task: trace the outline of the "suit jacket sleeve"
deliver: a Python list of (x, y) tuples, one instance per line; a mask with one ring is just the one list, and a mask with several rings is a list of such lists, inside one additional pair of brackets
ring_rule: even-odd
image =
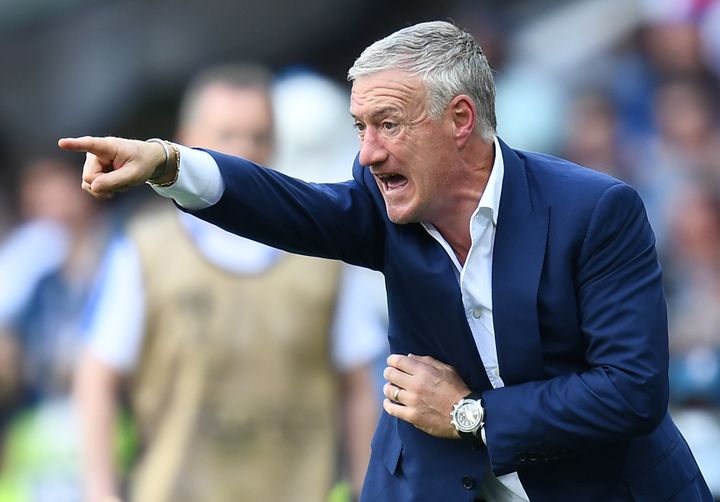
[(551, 462), (567, 456), (580, 454), (587, 449), (649, 433), (655, 428), (666, 413), (668, 400), (668, 353), (666, 308), (661, 283), (661, 271), (656, 257), (654, 237), (646, 217), (643, 205), (635, 191), (622, 183), (611, 186), (599, 197), (589, 221), (575, 267), (575, 285), (582, 335), (586, 341), (585, 370), (540, 381), (535, 381), (488, 391), (483, 394), (486, 411), (485, 429), (489, 453), (494, 471), (499, 474), (515, 471), (532, 462)]
[(206, 209), (190, 212), (233, 233), (294, 253), (342, 260), (348, 263), (378, 270), (382, 268), (384, 243), (383, 214), (367, 187), (368, 179), (362, 167), (356, 161), (353, 170), (354, 179), (346, 182), (329, 184), (309, 183), (257, 165), (244, 159), (209, 151), (219, 166), (226, 190), (219, 202)]

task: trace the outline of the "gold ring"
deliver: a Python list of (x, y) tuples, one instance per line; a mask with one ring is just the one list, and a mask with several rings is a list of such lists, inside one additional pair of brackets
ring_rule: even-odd
[(398, 402), (399, 402), (398, 399), (399, 393), (400, 393), (402, 389), (400, 388), (396, 388), (396, 389), (393, 396), (393, 401)]

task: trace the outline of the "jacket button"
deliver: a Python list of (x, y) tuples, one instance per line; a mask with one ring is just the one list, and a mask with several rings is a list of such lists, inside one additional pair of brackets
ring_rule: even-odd
[(467, 489), (465, 490), (470, 490), (474, 488), (476, 483), (474, 478), (468, 475), (466, 475), (462, 477), (462, 482), (463, 488)]

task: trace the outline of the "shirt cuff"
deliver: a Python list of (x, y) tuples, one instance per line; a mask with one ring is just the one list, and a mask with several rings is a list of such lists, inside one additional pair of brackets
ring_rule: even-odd
[(161, 196), (172, 199), (183, 208), (191, 210), (197, 210), (209, 207), (218, 202), (224, 193), (224, 183), (217, 164), (211, 155), (204, 151), (190, 148), (180, 145), (176, 145), (180, 153), (180, 163), (178, 177), (175, 183), (168, 187), (152, 187)]

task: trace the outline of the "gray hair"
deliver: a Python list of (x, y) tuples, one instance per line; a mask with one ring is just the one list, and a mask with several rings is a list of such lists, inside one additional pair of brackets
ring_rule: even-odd
[(420, 77), (425, 84), (427, 93), (427, 112), (431, 118), (438, 119), (455, 96), (465, 94), (473, 100), (477, 108), (478, 118), (475, 130), (486, 140), (491, 140), (496, 133), (495, 88), (491, 69), (481, 48), (470, 34), (447, 22), (437, 21), (417, 24), (400, 30), (374, 43), (365, 49), (348, 72), (348, 82), (360, 77), (392, 69), (404, 71)]
[(194, 121), (198, 103), (206, 89), (219, 84), (238, 89), (254, 89), (267, 94), (270, 102), (270, 87), (274, 76), (269, 70), (262, 66), (250, 63), (238, 63), (236, 64), (227, 64), (209, 67), (196, 76), (190, 83), (184, 93), (180, 103), (178, 115), (178, 126), (184, 126)]

